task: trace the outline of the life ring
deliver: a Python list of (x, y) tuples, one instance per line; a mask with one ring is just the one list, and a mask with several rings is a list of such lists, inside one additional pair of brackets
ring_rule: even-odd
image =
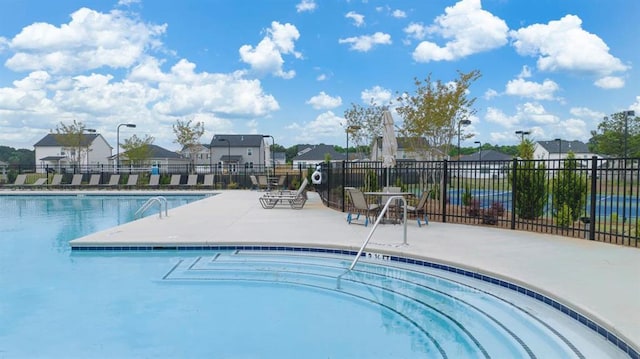
[(314, 184), (321, 184), (322, 182), (322, 173), (319, 171), (315, 171), (312, 175), (311, 177), (313, 185)]

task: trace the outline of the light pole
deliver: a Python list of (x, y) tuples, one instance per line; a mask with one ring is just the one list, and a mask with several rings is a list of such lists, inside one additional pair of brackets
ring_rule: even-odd
[(522, 142), (524, 141), (524, 137), (525, 135), (529, 135), (530, 133), (529, 131), (517, 130), (519, 131), (515, 131), (516, 136), (517, 135), (520, 135), (521, 139), (521, 143)]
[(222, 138), (220, 138), (217, 140), (221, 142), (226, 140), (228, 149), (228, 154), (227, 165), (228, 169), (229, 183), (227, 186), (228, 187), (231, 182), (231, 169), (230, 164), (231, 160), (230, 155), (230, 142), (228, 139)]
[(479, 141), (475, 141), (474, 144), (478, 144), (479, 152), (479, 160), (481, 163), (482, 159), (482, 143)]
[(269, 153), (271, 157), (273, 169), (273, 174), (275, 177), (275, 156), (274, 158), (275, 142), (274, 137), (270, 135), (264, 135), (261, 137), (265, 138), (269, 138), (269, 136), (272, 140), (272, 146), (270, 149)]
[(471, 121), (467, 119), (463, 119), (458, 122), (457, 141), (457, 161), (459, 161), (461, 155), (460, 150), (461, 129), (461, 125), (470, 125), (471, 123)]
[[(627, 171), (626, 161), (628, 157), (628, 149), (627, 145), (628, 133), (628, 116), (635, 116), (635, 111), (630, 110), (628, 111), (624, 111), (624, 118), (625, 122), (624, 133), (624, 152), (623, 167), (624, 165), (623, 189), (624, 197), (625, 199), (623, 203), (623, 215), (622, 213), (623, 221), (623, 234), (624, 232), (624, 227), (626, 223), (626, 208), (627, 204), (626, 195), (626, 180), (627, 176), (626, 169)], [(633, 162), (632, 165), (633, 168)]]
[(360, 129), (361, 129), (361, 127), (357, 125), (351, 125), (346, 128), (346, 160), (348, 163), (349, 159), (349, 134)]
[[(89, 141), (87, 141), (87, 149), (86, 164), (88, 169), (90, 170), (89, 167), (89, 158), (90, 146), (91, 142)], [(84, 132), (93, 133), (97, 132), (96, 131), (95, 129), (84, 129)]]
[(120, 154), (119, 147), (120, 144), (119, 139), (119, 135), (120, 127), (125, 126), (125, 127), (134, 128), (136, 127), (136, 124), (130, 123), (122, 123), (124, 124), (119, 124), (117, 127), (117, 147), (116, 166), (116, 172), (119, 173), (120, 163), (119, 152)]

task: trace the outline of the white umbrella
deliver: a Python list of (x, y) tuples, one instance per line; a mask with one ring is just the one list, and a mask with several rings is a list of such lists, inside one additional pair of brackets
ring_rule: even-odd
[[(389, 168), (394, 167), (396, 163), (396, 159), (397, 149), (398, 149), (394, 126), (394, 121), (391, 114), (389, 110), (383, 110), (383, 117), (382, 150), (382, 164), (383, 168)], [(387, 177), (386, 182), (389, 187), (389, 170), (387, 170)]]

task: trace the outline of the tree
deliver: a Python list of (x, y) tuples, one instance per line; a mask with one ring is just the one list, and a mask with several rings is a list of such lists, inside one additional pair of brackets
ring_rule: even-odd
[[(477, 112), (472, 108), (477, 98), (467, 98), (471, 84), (482, 76), (477, 69), (467, 73), (458, 72), (459, 78), (451, 83), (444, 83), (440, 81), (433, 82), (430, 75), (423, 81), (415, 79), (416, 90), (414, 95), (403, 93), (396, 99), (401, 105), (395, 109), (403, 118), (403, 124), (400, 130), (401, 134), (409, 139), (415, 139), (414, 143), (410, 142), (411, 150), (424, 154), (427, 158), (440, 159), (446, 157), (449, 152), (453, 138), (457, 138), (458, 124), (460, 120), (467, 120)], [(421, 148), (421, 138), (425, 138), (427, 142), (427, 148)], [(471, 135), (466, 135), (462, 137), (467, 139)]]
[(548, 200), (548, 187), (546, 181), (546, 171), (545, 166), (542, 162), (536, 167), (534, 159), (533, 161), (534, 143), (528, 139), (524, 139), (519, 146), (519, 156), (523, 159), (517, 162), (516, 167), (511, 173), (511, 176), (515, 176), (515, 185), (513, 189), (516, 193), (514, 206), (516, 214), (523, 219), (534, 219), (539, 217), (544, 214), (544, 209)]
[(126, 139), (121, 146), (125, 153), (128, 159), (131, 164), (140, 166), (144, 164), (149, 158), (151, 154), (151, 149), (149, 145), (153, 144), (155, 138), (147, 135), (146, 134), (144, 139), (138, 138), (134, 133), (130, 138)]
[(67, 153), (72, 164), (80, 164), (82, 156), (82, 154), (88, 151), (88, 144), (85, 140), (83, 135), (86, 127), (82, 122), (79, 122), (74, 119), (72, 124), (67, 125), (62, 122), (57, 126), (55, 136), (57, 141), (65, 151)]
[[(591, 131), (592, 136), (588, 144), (590, 151), (604, 155), (619, 157), (624, 157), (625, 115), (622, 111), (609, 117), (605, 117), (598, 127), (597, 131)], [(629, 157), (640, 157), (640, 119), (636, 116), (626, 118), (627, 148)]]
[(173, 126), (173, 131), (176, 136), (176, 140), (173, 142), (182, 145), (186, 150), (193, 166), (195, 157), (193, 154), (195, 150), (200, 144), (200, 139), (204, 132), (204, 124), (201, 122), (197, 122), (192, 125), (192, 120), (184, 121), (182, 121), (179, 118)]
[[(346, 122), (345, 131), (354, 144), (353, 148), (356, 148), (364, 142), (370, 145), (376, 137), (382, 136), (382, 114), (385, 108), (371, 100), (370, 105), (365, 107), (352, 103), (350, 108), (344, 111), (344, 115)], [(350, 128), (358, 128), (354, 130), (346, 130)]]
[(552, 202), (556, 217), (563, 218), (562, 213), (569, 217), (572, 221), (576, 221), (580, 216), (585, 208), (588, 184), (588, 180), (585, 173), (578, 171), (575, 156), (573, 152), (569, 152), (567, 158), (564, 160), (563, 169), (555, 178), (552, 192), (553, 196)]

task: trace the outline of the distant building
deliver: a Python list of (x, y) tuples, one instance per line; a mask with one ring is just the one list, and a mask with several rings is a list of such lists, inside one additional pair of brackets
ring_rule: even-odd
[(472, 154), (461, 156), (458, 161), (451, 161), (449, 167), (453, 176), (457, 176), (465, 178), (502, 178), (506, 176), (508, 172), (509, 164), (505, 162), (511, 160), (514, 156), (506, 154), (493, 150), (483, 150)]
[(261, 168), (266, 165), (267, 167), (271, 165), (271, 155), (269, 146), (264, 145), (267, 139), (263, 135), (239, 134), (241, 135), (218, 134), (213, 137), (209, 147), (211, 154), (211, 163), (224, 171), (229, 170), (236, 172), (241, 166), (246, 169)]
[[(178, 170), (186, 170), (190, 160), (178, 153), (164, 148), (158, 145), (150, 144), (149, 147), (149, 156), (143, 163), (133, 164), (130, 162), (126, 152), (120, 153), (120, 172), (142, 172), (150, 171), (153, 167), (158, 168), (158, 173), (177, 172), (175, 168), (170, 168), (173, 166), (179, 166)], [(116, 156), (114, 155), (111, 159), (115, 165)]]
[(590, 161), (594, 155), (599, 158), (603, 157), (589, 151), (588, 146), (584, 143), (580, 141), (550, 140), (552, 141), (539, 141), (534, 144), (534, 159), (544, 159), (549, 160), (547, 167), (549, 169), (557, 168), (560, 162), (559, 160), (566, 159), (569, 152), (572, 152), (581, 167), (586, 168), (590, 168)]
[(340, 162), (346, 160), (346, 154), (340, 153), (335, 150), (333, 146), (322, 144), (317, 145), (313, 145), (302, 148), (302, 150), (299, 149), (298, 155), (292, 159), (292, 164), (294, 168), (301, 166), (304, 168), (312, 167), (319, 163), (325, 162), (328, 157), (330, 162)]
[[(398, 160), (418, 160), (416, 161), (428, 160), (425, 155), (420, 149), (427, 149), (427, 142), (425, 138), (413, 137), (414, 138), (404, 137), (398, 137), (396, 139), (398, 147), (396, 158)], [(373, 161), (382, 161), (382, 137), (374, 139), (371, 149), (371, 155), (370, 159)]]
[(59, 172), (63, 170), (71, 169), (73, 165), (86, 166), (86, 165), (95, 166), (103, 164), (108, 164), (112, 153), (112, 148), (107, 142), (102, 135), (93, 133), (81, 135), (80, 144), (80, 148), (81, 154), (80, 159), (80, 163), (73, 163), (79, 147), (66, 147), (58, 141), (60, 137), (56, 134), (50, 133), (34, 144), (36, 165), (36, 170), (39, 174), (45, 172), (48, 168), (53, 169)]

